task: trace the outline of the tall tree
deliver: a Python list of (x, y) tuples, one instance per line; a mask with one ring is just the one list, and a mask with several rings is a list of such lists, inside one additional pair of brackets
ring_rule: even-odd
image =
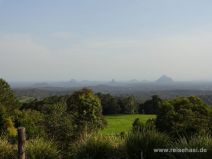
[(138, 109), (136, 100), (134, 96), (129, 96), (127, 97), (126, 97), (119, 99), (119, 103), (121, 107), (121, 112), (124, 113), (129, 114), (133, 114), (138, 112)]
[(100, 98), (102, 106), (102, 112), (104, 115), (111, 114), (116, 114), (120, 113), (121, 109), (119, 104), (118, 103), (118, 99), (109, 94), (105, 94), (99, 93), (96, 95)]
[(78, 131), (92, 131), (102, 127), (104, 122), (102, 114), (102, 109), (100, 99), (95, 95), (94, 94), (92, 90), (88, 89), (83, 89), (73, 93), (67, 101), (67, 109), (69, 113), (73, 116), (73, 120), (76, 125)]
[(0, 133), (6, 132), (5, 131), (5, 124), (6, 126), (9, 134), (15, 134), (15, 128), (13, 126), (13, 122), (11, 118), (12, 115), (14, 115), (14, 110), (18, 108), (19, 104), (18, 101), (12, 91), (9, 85), (5, 80), (1, 79), (0, 80)]
[(8, 83), (5, 80), (1, 79), (0, 80), (0, 106), (4, 106), (6, 109), (10, 111), (13, 110), (18, 107), (18, 101), (13, 93), (13, 92), (10, 87)]
[(161, 105), (162, 101), (163, 100), (158, 97), (160, 96), (154, 95), (153, 94), (152, 99), (148, 100), (143, 103), (139, 105), (139, 113), (146, 114), (158, 114), (160, 105)]

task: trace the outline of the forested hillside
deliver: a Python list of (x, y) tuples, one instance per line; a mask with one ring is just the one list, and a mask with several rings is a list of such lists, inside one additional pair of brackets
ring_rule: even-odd
[[(104, 88), (98, 89), (91, 87), (90, 87), (93, 91), (97, 93), (100, 92), (106, 94), (110, 94), (114, 96), (119, 97), (129, 96), (131, 95), (135, 97), (138, 102), (144, 102), (149, 99), (154, 95), (158, 95), (159, 96), (163, 99), (167, 99), (172, 98), (179, 96), (197, 96), (203, 100), (205, 102), (210, 105), (212, 105), (212, 91), (208, 90), (186, 90), (182, 89), (178, 90), (172, 89), (174, 90), (156, 90), (152, 91), (148, 90), (139, 90), (127, 89), (124, 87), (121, 88), (104, 86)], [(49, 88), (18, 88), (13, 89), (17, 97), (22, 98), (22, 100), (25, 95), (26, 99), (28, 97), (32, 97), (38, 99), (42, 99), (51, 96), (60, 96), (69, 94), (69, 95), (78, 89), (82, 89), (80, 88), (56, 88), (53, 87)]]

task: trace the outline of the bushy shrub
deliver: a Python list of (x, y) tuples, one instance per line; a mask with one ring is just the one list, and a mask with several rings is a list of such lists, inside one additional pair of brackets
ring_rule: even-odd
[(148, 122), (144, 123), (138, 118), (136, 118), (133, 123), (132, 126), (132, 131), (133, 133), (146, 131), (155, 130), (156, 130), (155, 121), (155, 119), (150, 119), (146, 121)]
[(17, 157), (17, 151), (15, 147), (16, 146), (14, 146), (9, 143), (8, 142), (6, 139), (0, 138), (0, 158), (3, 159), (16, 159)]
[(4, 125), (6, 129), (7, 133), (8, 136), (11, 137), (16, 137), (17, 135), (17, 130), (14, 126), (13, 121), (12, 122), (11, 118), (7, 118), (6, 120), (5, 118), (5, 124)]
[(123, 143), (122, 139), (119, 138), (114, 136), (94, 136), (96, 137), (91, 137), (85, 141), (81, 141), (79, 145), (77, 146), (77, 150), (74, 156), (75, 159), (125, 159), (126, 157), (125, 151), (124, 150)]
[(50, 107), (49, 110), (47, 109), (49, 113), (48, 115), (45, 115), (45, 122), (46, 131), (48, 135), (49, 138), (54, 138), (55, 141), (60, 145), (60, 149), (64, 151), (66, 151), (68, 147), (69, 144), (75, 140), (74, 131), (74, 125), (72, 120), (72, 116), (66, 112), (66, 105), (62, 103), (57, 103), (59, 104), (55, 104)]
[(153, 94), (152, 99), (148, 100), (143, 103), (139, 105), (139, 113), (144, 114), (158, 114), (160, 105), (161, 105), (162, 101), (163, 100), (159, 97), (160, 96), (154, 95)]
[(25, 127), (26, 129), (27, 138), (35, 138), (39, 136), (45, 136), (44, 125), (43, 123), (44, 119), (44, 114), (40, 113), (39, 111), (31, 110), (22, 111), (16, 110), (14, 114), (15, 122), (15, 126), (18, 127)]
[[(210, 135), (206, 135), (204, 136), (194, 136), (188, 139), (189, 138), (182, 137), (177, 140), (178, 141), (173, 142), (171, 146), (172, 148), (181, 150), (184, 149), (183, 151), (188, 151), (186, 152), (176, 153), (172, 153), (173, 156), (175, 156), (175, 158), (186, 159), (211, 159), (212, 153), (212, 138)], [(188, 152), (192, 149), (195, 151), (201, 151), (199, 152)], [(204, 149), (208, 151), (206, 152), (204, 152)]]
[(145, 127), (148, 129), (156, 129), (156, 122), (155, 124), (156, 120), (157, 119), (148, 119), (146, 122)]
[(40, 138), (36, 138), (36, 139), (31, 140), (27, 142), (26, 147), (26, 154), (28, 158), (33, 159), (56, 159), (60, 158), (59, 154), (60, 154), (58, 150), (57, 149), (56, 144), (55, 146), (54, 142), (50, 141)]
[(18, 108), (20, 104), (14, 94), (9, 84), (4, 80), (0, 78), (0, 105), (1, 107), (4, 106), (6, 110), (6, 111), (11, 112), (15, 109), (17, 109)]
[(164, 156), (169, 154), (158, 153), (154, 153), (154, 149), (161, 148), (165, 148), (169, 146), (170, 141), (169, 137), (165, 134), (158, 132), (155, 130), (142, 129), (144, 130), (132, 133), (130, 133), (126, 138), (126, 146), (128, 157), (130, 159), (140, 159), (142, 154), (145, 159), (156, 159), (164, 157), (166, 157)]
[(160, 107), (160, 110), (156, 120), (156, 126), (158, 130), (163, 131), (174, 137), (181, 136), (190, 136), (203, 133), (208, 132), (209, 128), (209, 113), (207, 108), (208, 106), (203, 103), (198, 97), (194, 97), (193, 96), (189, 97), (180, 97), (170, 100), (164, 101)]
[(134, 132), (141, 131), (144, 127), (144, 123), (141, 122), (139, 118), (136, 118), (133, 123), (132, 126), (132, 131)]

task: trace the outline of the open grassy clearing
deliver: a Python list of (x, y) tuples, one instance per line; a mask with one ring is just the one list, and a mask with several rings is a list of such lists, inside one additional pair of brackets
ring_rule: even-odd
[(155, 115), (146, 115), (138, 114), (126, 115), (120, 114), (122, 115), (111, 115), (105, 116), (108, 124), (106, 128), (102, 130), (101, 134), (102, 133), (104, 135), (110, 135), (117, 134), (122, 132), (126, 132), (130, 130), (133, 122), (136, 118), (140, 118), (141, 120), (141, 121), (145, 122), (149, 119), (155, 118), (157, 116)]

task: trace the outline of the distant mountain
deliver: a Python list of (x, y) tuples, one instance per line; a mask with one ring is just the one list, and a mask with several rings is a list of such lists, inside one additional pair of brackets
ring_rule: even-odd
[(158, 80), (155, 81), (158, 83), (165, 83), (163, 84), (168, 83), (173, 83), (174, 81), (172, 78), (165, 75), (161, 76)]

